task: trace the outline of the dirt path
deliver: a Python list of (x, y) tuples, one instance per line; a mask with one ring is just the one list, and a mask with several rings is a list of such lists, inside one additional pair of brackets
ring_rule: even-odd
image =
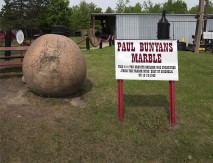
[(0, 118), (7, 116), (15, 118), (18, 116), (18, 117), (23, 116), (27, 116), (30, 118), (41, 117), (45, 117), (49, 114), (54, 112), (54, 109), (51, 110), (46, 108), (52, 107), (56, 107), (62, 109), (62, 110), (67, 108), (74, 107), (78, 107), (82, 108), (86, 107), (86, 103), (79, 97), (75, 97), (59, 98), (58, 99), (54, 98), (46, 98), (38, 96), (33, 94), (22, 81), (22, 74), (21, 67), (16, 67), (14, 68), (1, 68), (0, 71), (0, 113), (1, 117)]

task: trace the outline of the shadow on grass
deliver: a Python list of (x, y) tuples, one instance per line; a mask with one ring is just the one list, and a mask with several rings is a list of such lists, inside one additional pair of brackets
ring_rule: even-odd
[(22, 72), (22, 67), (20, 66), (14, 66), (12, 67), (4, 67), (0, 68), (0, 73), (4, 73), (13, 72)]
[(169, 109), (169, 103), (167, 97), (163, 95), (130, 95), (124, 94), (124, 102), (126, 106), (133, 107), (139, 106), (146, 107), (163, 107), (167, 112)]
[(17, 78), (22, 77), (22, 67), (20, 66), (15, 66), (13, 67), (6, 67), (0, 68), (0, 79), (5, 79), (15, 77), (19, 77)]
[(92, 90), (93, 86), (93, 84), (90, 79), (86, 79), (84, 83), (79, 89), (76, 93), (70, 95), (60, 96), (44, 96), (38, 93), (33, 92), (35, 93), (33, 94), (35, 94), (42, 97), (55, 98), (60, 98), (64, 99), (71, 98), (75, 98), (83, 96), (85, 94), (86, 94)]
[(83, 85), (79, 90), (78, 92), (70, 96), (73, 97), (78, 97), (83, 95), (86, 94), (92, 90), (93, 86), (93, 84), (91, 80), (87, 78)]
[(57, 98), (61, 99), (59, 98), (64, 99), (75, 98), (80, 97), (87, 93), (91, 91), (93, 87), (93, 84), (90, 79), (86, 79), (86, 80), (82, 86), (80, 87), (78, 91), (70, 95), (51, 95), (53, 96), (49, 95), (43, 95), (42, 93), (38, 92), (34, 92), (29, 89), (28, 91), (38, 96), (46, 98)]
[[(133, 109), (135, 107), (139, 107), (135, 109), (138, 109), (143, 111), (141, 112), (137, 112), (133, 111), (134, 114), (130, 115), (130, 118), (138, 123), (138, 128), (141, 130), (149, 132), (151, 135), (156, 136), (157, 132), (162, 129), (164, 125), (165, 119), (169, 120), (169, 103), (167, 97), (163, 95), (131, 95), (125, 94), (124, 97), (124, 105), (128, 107), (129, 109)], [(140, 115), (138, 116), (134, 115), (136, 114)]]

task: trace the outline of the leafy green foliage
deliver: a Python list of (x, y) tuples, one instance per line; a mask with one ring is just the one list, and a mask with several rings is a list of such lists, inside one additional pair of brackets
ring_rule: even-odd
[(47, 7), (47, 12), (45, 20), (46, 20), (47, 25), (51, 26), (52, 25), (64, 25), (65, 27), (69, 27), (70, 23), (70, 17), (71, 11), (69, 7), (69, 0), (52, 0), (50, 4)]
[(101, 13), (102, 11), (102, 9), (98, 7), (93, 3), (89, 3), (89, 4), (84, 0), (83, 2), (82, 0), (78, 6), (75, 6), (71, 8), (71, 25), (72, 29), (76, 29), (74, 30), (81, 29), (89, 29), (90, 27), (90, 14), (93, 13)]
[(105, 12), (106, 13), (114, 13), (115, 11), (110, 7), (108, 7)]
[(119, 13), (124, 13), (126, 8), (127, 8), (127, 6), (129, 2), (129, 0), (124, 0), (126, 1), (122, 0), (118, 0), (116, 6), (116, 12)]
[(159, 3), (154, 4), (149, 0), (146, 2), (145, 0), (143, 4), (144, 12), (147, 13), (161, 13), (163, 9), (162, 10), (162, 5)]
[[(72, 31), (79, 30), (88, 30), (91, 26), (91, 13), (103, 13), (102, 8), (98, 7), (93, 3), (88, 3), (84, 0), (83, 0), (77, 5), (69, 8), (69, 0), (4, 0), (5, 4), (2, 8), (0, 15), (0, 25), (2, 29), (14, 29), (39, 28), (46, 29), (53, 25), (63, 25), (72, 30)], [(108, 7), (105, 12), (106, 13), (161, 13), (165, 9), (168, 13), (181, 14), (189, 13), (194, 14), (198, 13), (198, 6), (194, 6), (189, 10), (187, 9), (187, 5), (184, 0), (167, 0), (164, 4), (158, 3), (154, 3), (150, 0), (147, 0), (141, 3), (139, 2), (134, 5), (130, 5), (130, 0), (117, 0), (115, 9)], [(209, 1), (208, 9), (207, 13), (212, 15), (213, 11), (213, 5), (212, 1)]]
[(142, 5), (140, 3), (136, 3), (133, 9), (133, 13), (141, 13), (142, 11)]
[(124, 12), (127, 13), (141, 13), (142, 11), (142, 5), (140, 3), (136, 3), (136, 5), (135, 6), (131, 6), (125, 7)]
[(213, 2), (211, 1), (209, 1), (207, 11), (208, 14), (213, 14)]
[[(206, 13), (207, 11), (207, 14), (213, 14), (213, 2), (211, 1), (209, 1), (207, 9)], [(198, 14), (199, 10), (199, 6), (197, 5), (195, 6), (190, 9), (189, 8), (189, 13), (192, 14)]]
[(47, 6), (50, 2), (50, 0), (3, 0), (5, 1), (5, 5), (3, 5), (0, 15), (1, 16), (1, 20), (2, 28), (9, 29), (25, 28), (34, 27), (39, 27), (42, 23), (43, 18), (46, 13)]
[(175, 0), (177, 1), (172, 0), (168, 0), (167, 2), (163, 4), (163, 8), (169, 13), (178, 14), (184, 14), (188, 13), (187, 5), (184, 1), (180, 0)]
[(189, 10), (190, 15), (191, 14), (197, 14), (198, 12), (199, 5), (198, 7), (198, 5), (193, 7)]

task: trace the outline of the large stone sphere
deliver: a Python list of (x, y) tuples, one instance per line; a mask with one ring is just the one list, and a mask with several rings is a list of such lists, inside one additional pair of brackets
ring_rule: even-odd
[(81, 52), (81, 51), (74, 41), (64, 36), (52, 34), (48, 34), (40, 37), (33, 42), (27, 51), (24, 59), (22, 68), (23, 70), (24, 79), (27, 85), (31, 91), (35, 93), (43, 96), (54, 97), (58, 97), (70, 95), (77, 92), (84, 82), (86, 78), (86, 64), (85, 59)]

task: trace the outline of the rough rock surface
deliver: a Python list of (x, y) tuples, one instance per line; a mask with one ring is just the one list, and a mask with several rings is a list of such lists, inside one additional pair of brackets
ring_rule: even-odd
[(85, 59), (81, 52), (81, 51), (74, 41), (64, 36), (52, 34), (48, 34), (43, 36), (42, 36), (37, 39), (32, 43), (27, 52), (24, 59), (22, 68), (25, 81), (30, 90), (35, 93), (44, 96), (53, 97), (57, 97), (69, 95), (74, 93), (81, 87), (84, 82), (86, 78), (86, 64)]

